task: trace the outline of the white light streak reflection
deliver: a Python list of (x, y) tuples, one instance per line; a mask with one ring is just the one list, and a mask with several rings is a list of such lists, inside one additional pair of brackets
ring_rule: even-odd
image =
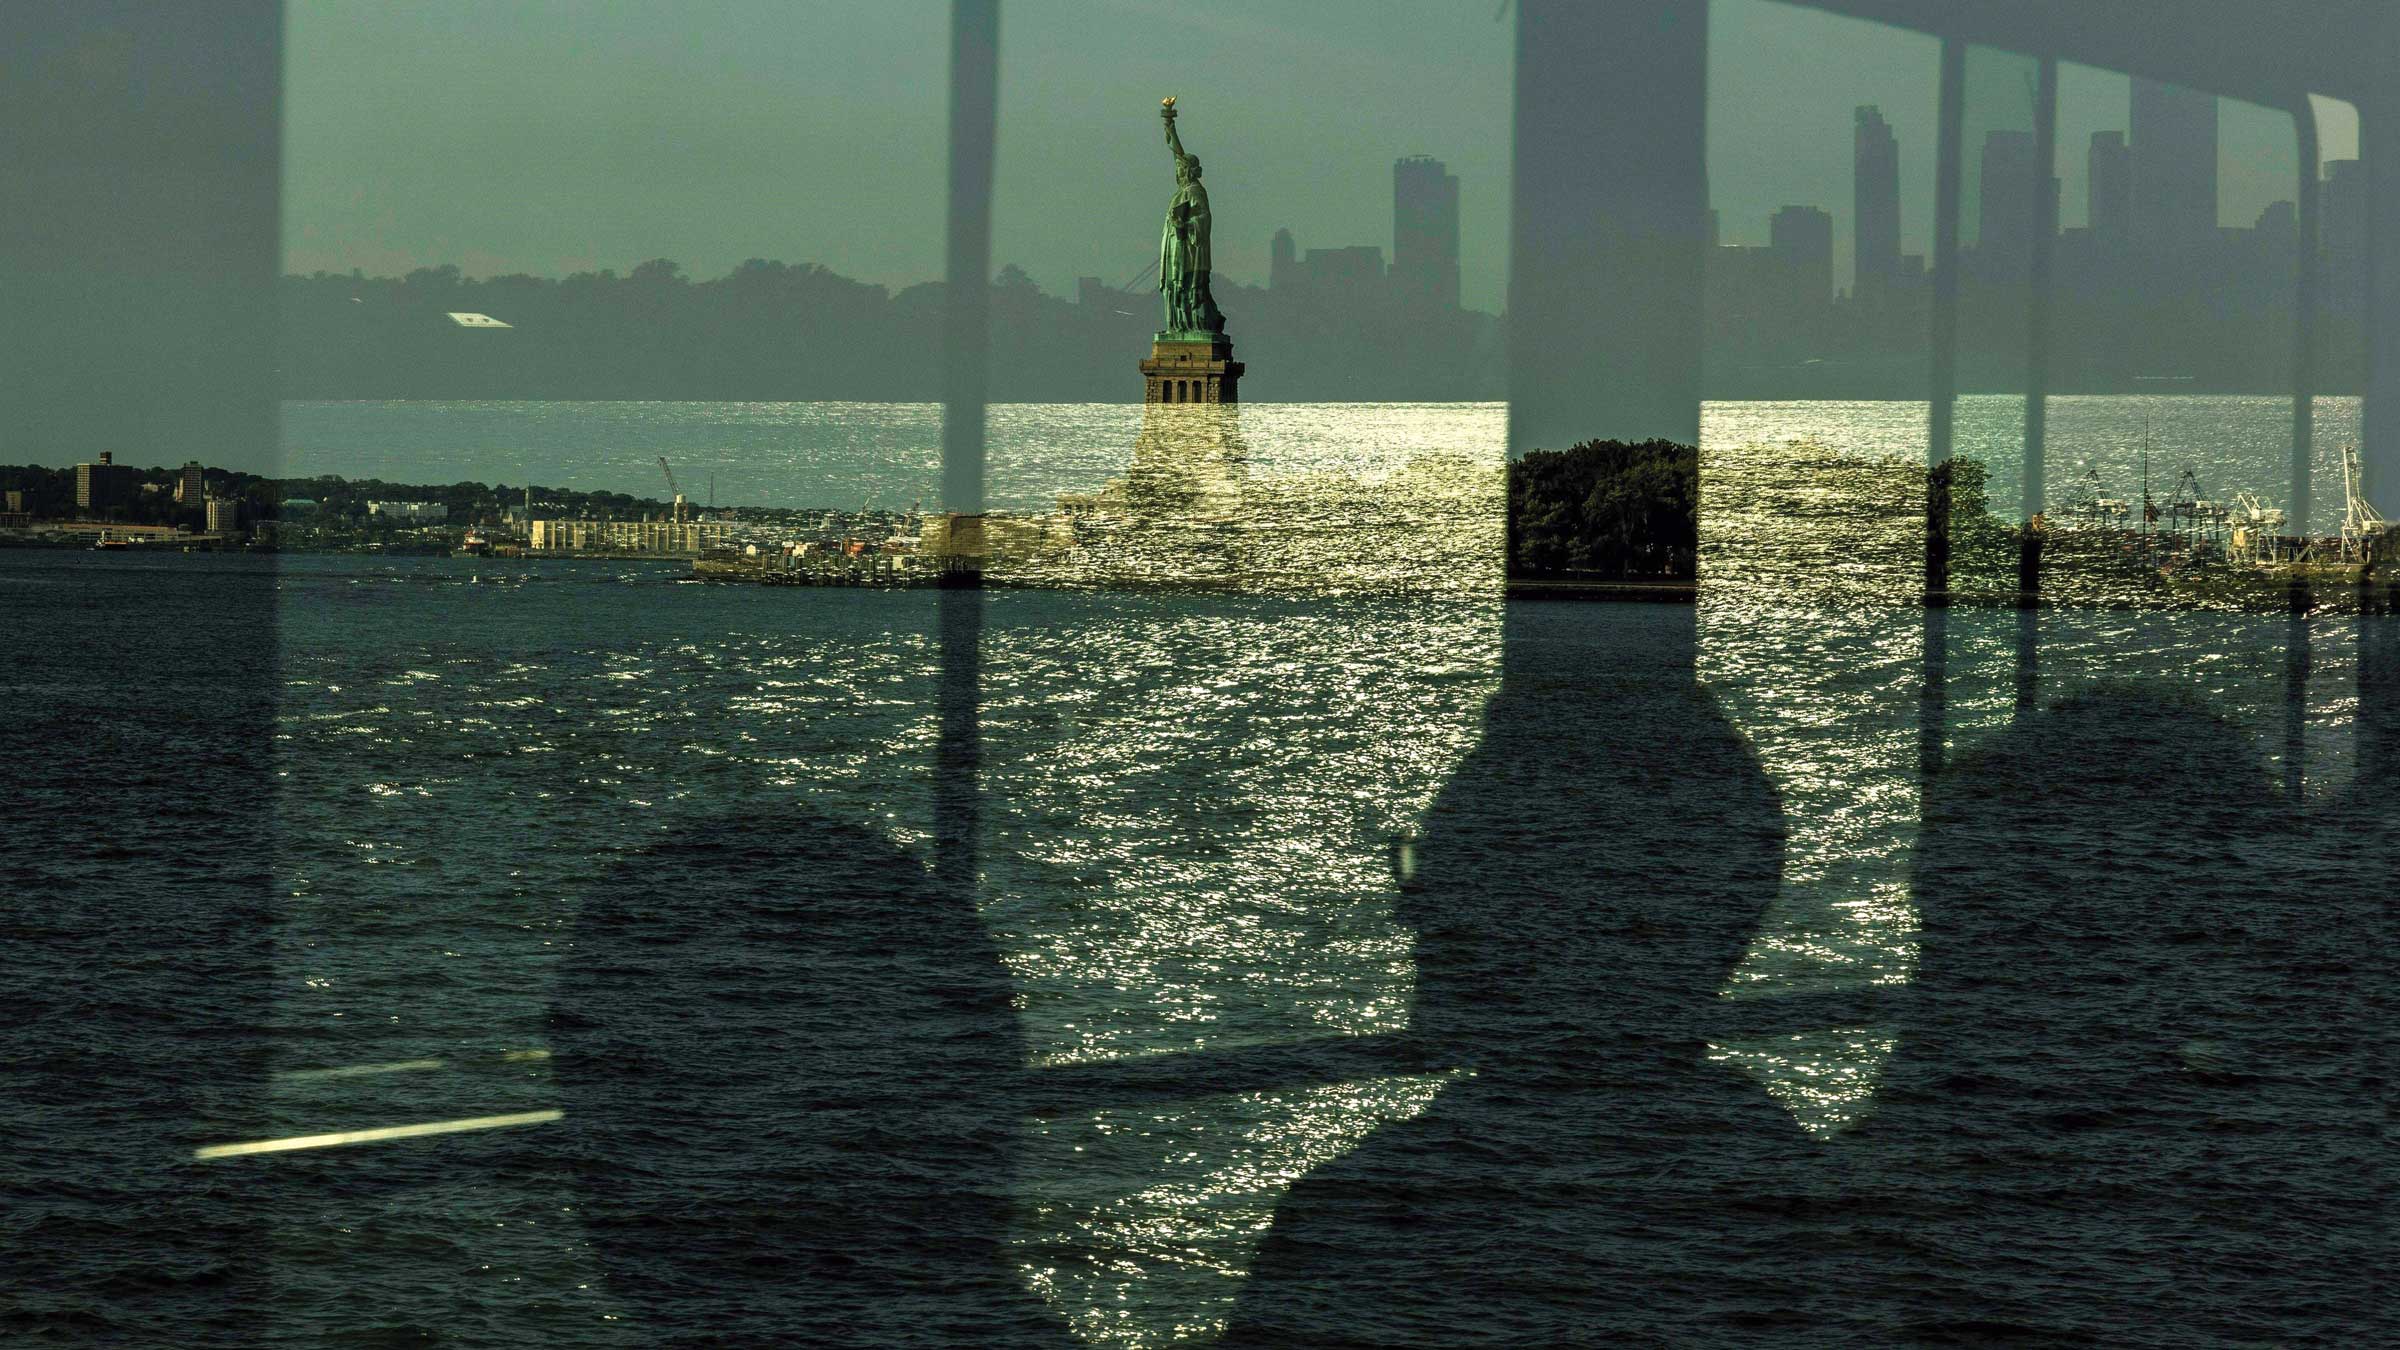
[(290, 1082), (335, 1079), (417, 1071), (432, 1071), (444, 1068), (444, 1061), (437, 1059), (417, 1059), (411, 1060), (282, 1072), (273, 1075), (275, 1081)]
[(409, 1072), (437, 1071), (449, 1068), (480, 1068), (503, 1064), (547, 1061), (552, 1053), (546, 1049), (520, 1049), (460, 1061), (426, 1058), (279, 1072), (273, 1075), (274, 1082), (295, 1082), (326, 1080)]
[(203, 1146), (194, 1150), (194, 1159), (205, 1160), (352, 1145), (548, 1123), (563, 1118), (563, 1110), (550, 1109), (538, 1111), (397, 1125), (365, 1129)]

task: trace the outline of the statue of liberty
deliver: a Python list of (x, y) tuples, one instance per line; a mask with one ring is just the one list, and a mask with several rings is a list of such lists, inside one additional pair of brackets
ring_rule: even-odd
[(1162, 232), (1158, 285), (1165, 299), (1166, 323), (1161, 338), (1176, 334), (1222, 335), (1225, 321), (1209, 289), (1211, 212), (1198, 158), (1184, 151), (1175, 127), (1175, 100), (1171, 96), (1162, 100), (1161, 111), (1167, 143), (1174, 158), (1178, 188), (1170, 204)]

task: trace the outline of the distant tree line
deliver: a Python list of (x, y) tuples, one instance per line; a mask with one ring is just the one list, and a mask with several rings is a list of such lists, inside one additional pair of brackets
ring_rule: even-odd
[[(323, 272), (282, 282), (282, 392), (293, 399), (573, 399), (926, 401), (940, 398), (944, 285), (934, 281), (892, 291), (812, 265), (751, 258), (720, 278), (697, 280), (663, 257), (633, 267), (546, 278), (520, 274), (472, 279), (450, 264), (388, 278)], [(1373, 282), (1254, 288), (1222, 274), (1212, 279), (1254, 401), (1449, 401), (1505, 398), (1500, 320), (1478, 311), (1434, 307), (1402, 288)], [(2214, 288), (2146, 274), (2144, 284), (2076, 272), (2066, 277), (2053, 306), (2053, 392), (2147, 392), (2149, 375), (2187, 375), (2182, 392), (2281, 392), (2290, 386), (2293, 320), (2272, 266), (2238, 268)], [(1868, 306), (1850, 299), (1781, 304), (1779, 291), (1736, 269), (1710, 274), (1705, 392), (1715, 398), (1925, 398), (1930, 300), (1923, 285)], [(1163, 317), (1155, 290), (1083, 280), (1073, 298), (1050, 295), (1013, 264), (991, 282), (991, 397), (1006, 402), (1135, 401), (1143, 384), (1134, 369)], [(2024, 289), (1969, 276), (1961, 292), (1959, 370), (1962, 393), (2022, 390), (2028, 317)], [(2355, 390), (2363, 369), (2356, 319), (2336, 303), (2321, 316), (2319, 389)], [(489, 314), (508, 328), (462, 328), (450, 313)]]
[(293, 499), (313, 500), (316, 517), (359, 522), (368, 519), (370, 501), (429, 502), (446, 506), (450, 523), (492, 523), (501, 520), (510, 509), (522, 509), (529, 492), (538, 515), (582, 519), (632, 518), (668, 512), (669, 504), (658, 499), (608, 491), (472, 482), (437, 485), (406, 484), (377, 479), (352, 479), (324, 474), (316, 477), (276, 479), (270, 485), (278, 502)]
[[(944, 286), (929, 282), (893, 292), (811, 265), (752, 258), (715, 280), (693, 280), (672, 260), (654, 258), (621, 276), (609, 269), (554, 279), (517, 274), (477, 280), (446, 264), (391, 278), (323, 273), (285, 278), (282, 289), (284, 395), (294, 399), (932, 400), (940, 397)], [(1385, 293), (1305, 298), (1217, 278), (1215, 287), (1256, 401), (1494, 399), (1502, 396), (1496, 319), (1470, 311), (1418, 312)], [(992, 396), (1001, 401), (1139, 401), (1143, 383), (1135, 368), (1162, 318), (1156, 292), (1086, 283), (1073, 301), (1048, 294), (1012, 264), (992, 283)], [(489, 314), (509, 328), (462, 328), (451, 313)]]
[[(498, 522), (509, 508), (523, 506), (528, 486), (463, 482), (445, 485), (402, 484), (379, 479), (348, 479), (336, 476), (273, 479), (237, 471), (212, 468), (206, 471), (207, 495), (240, 499), (244, 520), (277, 519), (286, 500), (309, 500), (316, 519), (362, 525), (369, 520), (370, 501), (438, 502), (447, 507), (451, 523)], [(137, 490), (123, 503), (95, 513), (76, 508), (76, 469), (34, 465), (0, 466), (0, 491), (22, 491), (27, 512), (42, 519), (70, 519), (88, 516), (131, 524), (186, 524), (197, 530), (205, 513), (201, 503), (176, 503), (172, 489), (179, 471), (161, 466), (137, 470), (139, 483), (156, 490)], [(634, 518), (669, 511), (668, 502), (621, 493), (532, 485), (529, 492), (540, 513), (568, 518)]]

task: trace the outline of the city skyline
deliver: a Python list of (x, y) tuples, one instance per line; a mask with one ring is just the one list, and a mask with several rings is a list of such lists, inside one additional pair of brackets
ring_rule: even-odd
[[(2070, 164), (2063, 132), (2051, 184), (2053, 230), (2062, 235), (2082, 229), (2105, 241), (2183, 248), (2213, 242), (2219, 231), (2261, 229), (2295, 210), (2292, 197), (2273, 198), (2247, 219), (2225, 204), (2217, 169), (2223, 147), (2217, 99), (2152, 82), (2131, 80), (2124, 126), (2091, 130), (2080, 164)], [(1876, 103), (1853, 108), (1852, 211), (1847, 217), (1815, 201), (1785, 202), (1747, 222), (1712, 201), (1707, 231), (1712, 249), (1762, 248), (1825, 274), (1825, 297), (1861, 297), (1860, 277), (1923, 275), (1930, 250), (1908, 250), (1910, 209), (1900, 164), (1907, 143)], [(1302, 253), (1297, 232), (1280, 224), (1269, 234), (1265, 269), (1255, 275), (1228, 272), (1233, 281), (1262, 288), (1394, 285), (1416, 304), (1477, 310), (1462, 296), (1462, 182), (1442, 158), (1418, 152), (1392, 161), (1389, 242), (1312, 243)], [(1969, 203), (1961, 247), (1989, 267), (1996, 252), (2010, 270), (2024, 267), (2033, 216), (2016, 180), (2032, 176), (2034, 144), (2030, 131), (1993, 127), (1965, 147), (1971, 169), (1964, 181)], [(2319, 157), (2326, 198), (2325, 246), (2342, 253), (2347, 237), (2341, 215), (2355, 194), (2350, 177), (2359, 161), (2327, 154)], [(1044, 285), (1018, 260), (996, 254), (995, 278), (1007, 272), (1033, 281), (1045, 294), (1066, 297), (1125, 288), (1104, 276), (1081, 274), (1065, 285)], [(653, 251), (619, 265), (607, 261), (585, 271), (629, 273), (638, 263), (670, 255)], [(424, 265), (457, 267), (466, 278), (486, 279), (511, 273), (476, 272), (449, 258)], [(2131, 126), (2147, 118), (2154, 128), (2147, 157)], [(2081, 221), (2069, 214), (2067, 184), (2081, 182)], [(939, 278), (927, 277), (896, 284), (852, 276), (895, 292)], [(1755, 245), (1742, 225), (1762, 222), (1765, 238)], [(2146, 157), (2157, 167), (2136, 172)]]
[[(734, 0), (695, 30), (672, 14), (555, 1), (500, 10), (449, 0), (388, 10), (296, 3), (288, 23), (284, 250), (287, 270), (386, 273), (453, 262), (471, 274), (562, 275), (670, 255), (698, 274), (718, 274), (753, 256), (805, 260), (894, 289), (941, 275), (942, 109), (943, 11), (935, 5), (817, 14)], [(1508, 179), (1509, 30), (1485, 8), (1425, 0), (1401, 7), (1328, 4), (1290, 14), (1261, 0), (1174, 11), (1152, 0), (1112, 0), (1101, 6), (1011, 5), (1004, 20), (994, 257), (1015, 260), (1054, 295), (1088, 274), (1119, 284), (1137, 269), (1156, 190), (1130, 166), (1149, 162), (1139, 117), (1193, 65), (1210, 72), (1211, 139), (1243, 176), (1221, 226), (1220, 270), (1263, 281), (1273, 229), (1289, 224), (1303, 240), (1383, 239), (1385, 165), (1430, 152), (1461, 178), (1461, 301), (1487, 313), (1500, 309)], [(1711, 8), (1710, 166), (1730, 242), (1760, 244), (1771, 211), (1847, 176), (1853, 108), (1879, 104), (1900, 136), (1904, 252), (1929, 253), (1936, 48), (1922, 36), (1756, 0), (1729, 0)], [(2221, 223), (2247, 224), (2271, 201), (2291, 195), (2289, 119), (2229, 103), (2221, 120)], [(2061, 67), (2060, 167), (2067, 218), (2082, 214), (2085, 145), (2092, 128), (2125, 125), (2124, 78)], [(2324, 159), (2356, 155), (2355, 118), (2343, 104), (2319, 103)], [(1836, 213), (1836, 284), (1852, 280), (1847, 213)], [(1183, 35), (1172, 58), (1153, 39), (1169, 13)]]

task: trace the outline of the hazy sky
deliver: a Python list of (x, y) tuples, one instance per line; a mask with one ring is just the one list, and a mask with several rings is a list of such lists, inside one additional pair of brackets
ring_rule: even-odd
[[(292, 269), (384, 272), (453, 261), (475, 276), (518, 270), (550, 275), (668, 256), (705, 277), (753, 256), (812, 262), (895, 288), (940, 275), (948, 4), (937, 0), (643, 0), (292, 0), (287, 48), (286, 251)], [(1155, 112), (1160, 95), (1178, 94), (1187, 147), (1203, 159), (1212, 190), (1218, 270), (1262, 281), (1272, 231), (1289, 226), (1305, 248), (1391, 241), (1390, 164), (1402, 154), (1434, 154), (1461, 178), (1465, 301), (1497, 310), (1504, 282), (1512, 24), (1477, 0), (1003, 0), (1001, 112), (994, 263), (1019, 262), (1048, 290), (1071, 295), (1078, 274), (1124, 283), (1149, 261), (1172, 180)], [(1852, 107), (1879, 103), (1901, 139), (1904, 249), (1928, 251), (1937, 70), (1932, 40), (1760, 0), (1720, 0), (1711, 16), (1710, 176), (1726, 243), (1765, 243), (1766, 219), (1782, 203), (1821, 204), (1836, 215), (1837, 284), (1847, 285)], [(2268, 202), (2292, 196), (2295, 167), (2289, 118), (2227, 103), (2221, 113), (2221, 219), (2247, 226)], [(2083, 155), (2091, 130), (2125, 126), (2123, 78), (2072, 70), (2062, 74), (2060, 137), (2064, 222), (2083, 220)], [(2030, 124), (2007, 61), (1975, 65), (1974, 126)], [(2326, 106), (2325, 157), (2355, 155), (2355, 121)], [(1608, 91), (1593, 90), (1592, 117), (1607, 117)]]

